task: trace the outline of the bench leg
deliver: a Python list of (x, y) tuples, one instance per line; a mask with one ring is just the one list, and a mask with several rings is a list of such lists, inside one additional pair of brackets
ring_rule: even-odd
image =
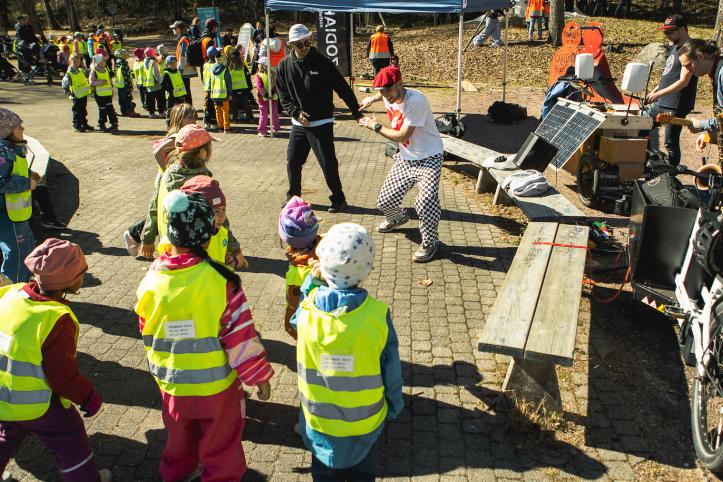
[(559, 386), (554, 364), (514, 358), (509, 366), (503, 386), (503, 392), (514, 391), (517, 396), (531, 402), (538, 403), (542, 402), (547, 409), (561, 412), (562, 408)]
[(493, 201), (493, 205), (514, 205), (514, 203), (507, 192), (499, 185), (498, 185), (496, 189)]
[(478, 177), (476, 188), (476, 193), (489, 193), (494, 192), (497, 185), (497, 182), (493, 176), (488, 173), (487, 169), (480, 167)]

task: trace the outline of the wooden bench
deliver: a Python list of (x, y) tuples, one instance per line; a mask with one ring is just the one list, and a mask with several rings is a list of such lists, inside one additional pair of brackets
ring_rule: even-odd
[(572, 366), (573, 358), (589, 227), (551, 222), (531, 222), (528, 226), (492, 309), (487, 317), (479, 342), (479, 350), (513, 356), (503, 386), (503, 393), (513, 390), (519, 396), (527, 400), (544, 403), (547, 407), (558, 411), (562, 410), (555, 365)]
[(501, 186), (506, 178), (520, 170), (504, 170), (484, 168), (483, 164), (487, 159), (497, 157), (503, 154), (478, 145), (446, 135), (442, 135), (444, 151), (475, 164), (480, 169), (476, 188), (478, 193), (489, 192), (495, 192), (493, 204), (515, 204), (523, 211), (530, 221), (557, 221), (562, 219), (572, 221), (586, 218), (583, 213), (554, 188), (541, 196), (529, 197), (519, 197), (505, 191)]

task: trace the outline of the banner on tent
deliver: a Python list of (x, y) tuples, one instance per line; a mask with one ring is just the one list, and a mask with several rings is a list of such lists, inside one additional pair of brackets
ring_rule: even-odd
[(350, 34), (351, 30), (350, 15), (346, 13), (325, 10), (318, 13), (317, 32), (317, 39), (318, 49), (320, 53), (328, 58), (334, 63), (341, 74), (346, 77), (351, 77), (351, 55)]

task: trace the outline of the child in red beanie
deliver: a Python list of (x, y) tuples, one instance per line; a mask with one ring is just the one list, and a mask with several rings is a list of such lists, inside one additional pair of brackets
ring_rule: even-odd
[(94, 416), (101, 409), (102, 399), (89, 380), (80, 373), (76, 357), (79, 324), (65, 299), (67, 293), (77, 293), (82, 286), (87, 264), (79, 246), (64, 240), (50, 238), (31, 252), (24, 262), (34, 276), (34, 281), (0, 287), (0, 356), (7, 361), (0, 377), (0, 391), (10, 395), (0, 401), (0, 473), (28, 433), (36, 434), (55, 456), (62, 480), (83, 482), (110, 481), (112, 476), (109, 470), (97, 470), (83, 422), (72, 403), (79, 404), (86, 417)]

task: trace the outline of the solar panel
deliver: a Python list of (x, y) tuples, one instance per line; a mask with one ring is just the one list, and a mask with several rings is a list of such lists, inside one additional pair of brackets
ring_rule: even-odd
[(554, 169), (559, 171), (575, 152), (605, 120), (605, 115), (594, 115), (594, 111), (583, 106), (574, 106), (578, 108), (557, 103), (537, 129), (535, 133), (557, 148), (557, 153), (549, 165)]

